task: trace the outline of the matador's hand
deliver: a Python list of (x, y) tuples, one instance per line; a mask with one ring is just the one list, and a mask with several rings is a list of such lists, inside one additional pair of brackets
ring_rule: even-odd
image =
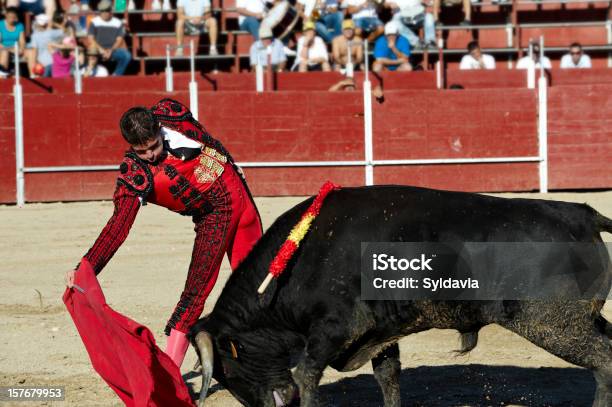
[(66, 271), (65, 278), (66, 285), (68, 288), (72, 288), (74, 284), (76, 270), (71, 270), (67, 272)]

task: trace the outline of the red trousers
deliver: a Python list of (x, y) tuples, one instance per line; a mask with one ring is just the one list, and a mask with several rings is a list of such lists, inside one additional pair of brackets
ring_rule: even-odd
[(189, 329), (199, 318), (204, 308), (205, 301), (212, 290), (216, 282), (224, 254), (227, 252), (233, 271), (250, 251), (262, 234), (262, 227), (258, 212), (248, 192), (238, 174), (232, 170), (226, 170), (220, 178), (216, 180), (206, 194), (214, 208), (212, 212), (198, 219), (194, 219), (196, 235), (192, 256), (186, 283), (178, 303), (166, 327), (165, 333), (169, 335), (171, 328), (186, 333)]

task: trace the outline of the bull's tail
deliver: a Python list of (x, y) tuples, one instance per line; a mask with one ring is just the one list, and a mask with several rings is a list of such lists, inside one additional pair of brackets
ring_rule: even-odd
[(595, 222), (600, 232), (603, 231), (610, 233), (612, 233), (612, 219), (610, 219), (604, 216), (597, 212), (595, 214)]
[(462, 332), (460, 338), (460, 349), (456, 350), (457, 355), (464, 355), (468, 353), (476, 347), (478, 342), (478, 330), (470, 332)]

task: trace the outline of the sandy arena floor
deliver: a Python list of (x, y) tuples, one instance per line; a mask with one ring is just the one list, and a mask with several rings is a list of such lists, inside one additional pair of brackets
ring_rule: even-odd
[[(119, 400), (93, 370), (80, 338), (61, 301), (64, 272), (74, 266), (89, 247), (112, 212), (112, 202), (90, 202), (86, 203), (31, 204), (21, 209), (11, 206), (0, 206), (0, 350), (0, 386), (21, 385), (66, 386), (66, 401), (53, 403), (15, 403), (16, 406), (46, 405), (69, 406), (121, 406)], [(523, 339), (497, 326), (482, 329), (478, 347), (467, 356), (457, 357), (451, 352), (459, 346), (456, 331), (434, 330), (408, 337), (401, 341), (403, 406), (551, 405), (558, 406), (585, 406), (591, 404), (595, 385), (590, 373), (554, 357)], [(109, 303), (113, 308), (148, 326), (164, 348), (163, 328), (177, 300), (186, 275), (194, 233), (190, 219), (177, 216), (164, 209), (150, 205), (143, 208), (127, 241), (99, 277)], [(382, 406), (381, 395), (368, 365), (356, 371), (345, 375), (328, 368), (322, 382), (322, 393), (329, 406)], [(612, 217), (612, 192), (548, 194), (545, 198), (589, 203), (608, 217)], [(301, 198), (263, 198), (257, 200), (266, 228), (282, 212), (301, 200)], [(218, 386), (213, 386), (214, 393), (208, 398), (211, 406), (234, 406), (238, 404), (229, 393)], [(199, 378), (189, 372), (197, 356), (190, 349), (182, 370), (195, 390), (199, 390)], [(228, 263), (224, 263), (220, 278), (205, 311), (209, 312), (229, 273)], [(612, 317), (612, 303), (606, 307), (608, 318)], [(604, 239), (612, 242), (612, 235), (604, 235)], [(536, 194), (522, 194), (529, 197), (541, 197)]]

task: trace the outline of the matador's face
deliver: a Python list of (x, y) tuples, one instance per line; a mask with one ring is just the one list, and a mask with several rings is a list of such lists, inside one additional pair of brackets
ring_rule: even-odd
[(136, 145), (132, 145), (133, 150), (139, 158), (148, 162), (153, 163), (157, 162), (161, 157), (163, 153), (163, 143), (162, 136), (159, 132), (155, 137), (144, 143)]

